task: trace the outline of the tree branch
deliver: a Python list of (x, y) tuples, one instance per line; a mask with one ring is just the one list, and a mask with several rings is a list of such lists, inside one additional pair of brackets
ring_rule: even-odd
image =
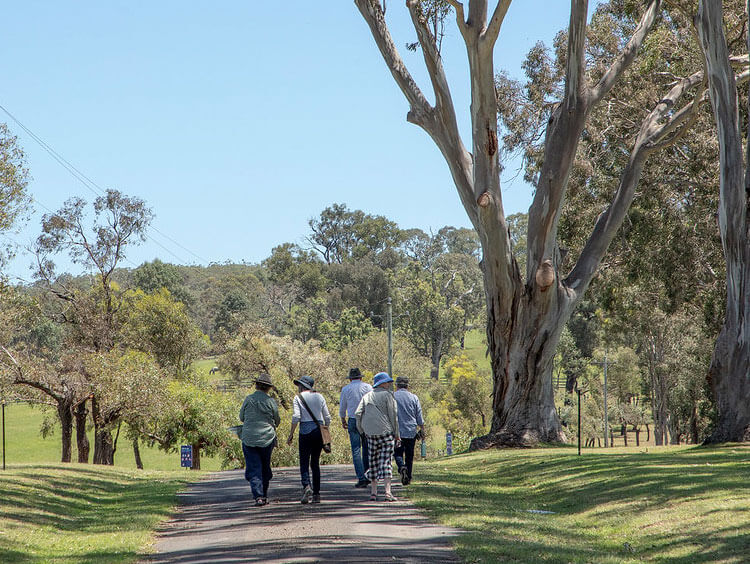
[(435, 95), (435, 117), (439, 123), (437, 127), (431, 124), (429, 128), (423, 127), (439, 147), (446, 160), (465, 209), (475, 227), (478, 220), (474, 198), (474, 187), (471, 172), (472, 157), (465, 148), (459, 132), (455, 110), (448, 81), (445, 74), (441, 56), (437, 48), (436, 39), (428, 27), (419, 9), (419, 2), (415, 0), (407, 0), (407, 5), (422, 51), (425, 64), (429, 74)]
[(628, 68), (635, 58), (639, 49), (655, 24), (660, 12), (661, 4), (661, 0), (652, 0), (644, 13), (636, 29), (627, 44), (619, 55), (603, 75), (596, 86), (590, 90), (589, 97), (589, 104), (597, 104), (611, 89), (626, 69)]
[[(667, 119), (679, 99), (694, 87), (703, 83), (703, 72), (700, 71), (684, 79), (674, 86), (666, 96), (660, 100), (642, 124), (628, 162), (621, 176), (617, 191), (608, 209), (600, 215), (590, 236), (576, 264), (565, 281), (566, 286), (581, 296), (590, 283), (613, 238), (619, 229), (632, 202), (646, 159), (660, 145), (654, 145), (697, 110), (697, 104), (693, 102)], [(703, 97), (700, 92), (696, 98)]]
[(432, 109), (406, 67), (394, 43), (387, 27), (380, 3), (376, 0), (355, 0), (355, 4), (359, 9), (363, 17), (370, 27), (371, 33), (393, 77), (410, 105), (410, 109), (407, 120), (423, 127), (428, 126), (431, 117)]
[(499, 0), (494, 11), (487, 30), (484, 35), (485, 41), (489, 41), (493, 46), (497, 39), (505, 17), (512, 0)]

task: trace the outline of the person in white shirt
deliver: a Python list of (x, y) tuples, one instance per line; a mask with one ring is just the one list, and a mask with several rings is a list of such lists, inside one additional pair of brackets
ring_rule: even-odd
[(362, 375), (359, 368), (350, 368), (348, 376), (350, 383), (343, 387), (340, 395), (339, 414), (344, 429), (348, 431), (351, 445), (353, 464), (358, 481), (354, 486), (359, 488), (366, 487), (370, 482), (367, 478), (366, 473), (369, 467), (367, 443), (364, 437), (357, 429), (355, 414), (357, 408), (362, 397), (373, 389), (371, 385), (362, 381)]
[[(309, 376), (303, 376), (293, 382), (298, 386), (299, 394), (294, 397), (292, 423), (287, 444), (292, 444), (296, 427), (300, 425), (299, 438), (299, 450), (300, 472), (303, 491), (301, 503), (320, 503), (320, 457), (323, 446), (323, 441), (319, 425), (330, 425), (331, 419), (325, 398), (319, 393), (314, 390), (314, 379)], [(310, 479), (310, 471), (312, 467), (312, 483)]]

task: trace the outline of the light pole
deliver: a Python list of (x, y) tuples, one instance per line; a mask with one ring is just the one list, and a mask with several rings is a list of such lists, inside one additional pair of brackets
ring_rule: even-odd
[(7, 469), (6, 468), (5, 439), (5, 405), (6, 403), (4, 397), (0, 402), (2, 405), (2, 453), (3, 451), (2, 458), (2, 462), (3, 470)]
[(581, 405), (582, 395), (586, 394), (587, 390), (581, 390), (576, 384), (576, 390), (578, 398), (578, 454), (580, 457), (581, 453), (582, 431)]
[(616, 362), (609, 362), (608, 360), (607, 349), (605, 349), (603, 362), (594, 362), (594, 364), (601, 364), (603, 367), (603, 376), (604, 380), (603, 389), (603, 396), (604, 428), (604, 447), (613, 446), (610, 440), (608, 446), (608, 438), (609, 434), (608, 429), (608, 411), (607, 372), (609, 364), (616, 364)]
[(393, 377), (392, 366), (392, 358), (393, 354), (392, 349), (392, 300), (389, 296), (387, 299), (387, 367), (389, 376)]

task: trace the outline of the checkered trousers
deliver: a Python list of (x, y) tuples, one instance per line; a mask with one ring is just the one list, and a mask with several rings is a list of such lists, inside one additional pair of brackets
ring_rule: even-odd
[(369, 452), (369, 468), (367, 472), (369, 480), (376, 480), (392, 477), (392, 470), (391, 459), (393, 455), (395, 443), (395, 437), (391, 432), (385, 435), (375, 436), (367, 436), (367, 444)]

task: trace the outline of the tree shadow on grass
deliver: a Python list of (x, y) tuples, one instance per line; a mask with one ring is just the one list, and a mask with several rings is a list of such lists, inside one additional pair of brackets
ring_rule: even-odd
[[(696, 563), (717, 561), (744, 562), (750, 552), (750, 498), (746, 476), (750, 461), (750, 448), (710, 449), (698, 447), (674, 452), (594, 453), (579, 457), (572, 451), (514, 451), (474, 453), (469, 470), (461, 458), (434, 462), (420, 477), (414, 497), (418, 504), (436, 518), (471, 531), (457, 541), (459, 553), (470, 562), (635, 562)], [(683, 523), (659, 522), (671, 507), (686, 513)]]

